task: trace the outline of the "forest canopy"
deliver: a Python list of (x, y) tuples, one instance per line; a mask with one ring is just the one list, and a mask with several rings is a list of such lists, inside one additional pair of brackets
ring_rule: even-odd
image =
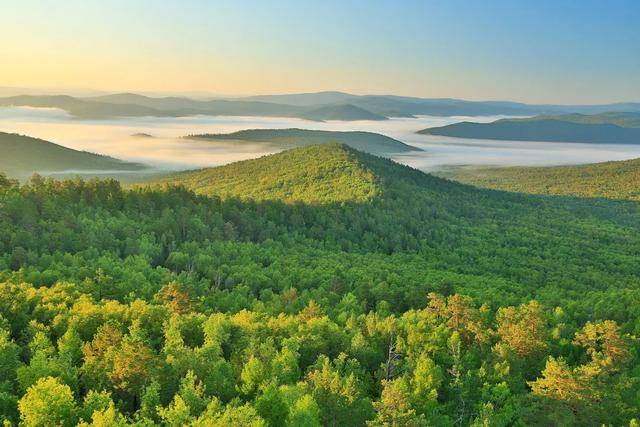
[(451, 177), (459, 181), (483, 187), (528, 193), (615, 199), (640, 201), (640, 159), (623, 160), (583, 165), (569, 166), (537, 167), (476, 168), (459, 168), (453, 171)]
[(0, 415), (6, 423), (32, 425), (293, 426), (628, 425), (639, 416), (638, 334), (640, 330), (639, 289), (640, 212), (635, 202), (540, 197), (480, 189), (443, 179), (337, 144), (305, 147), (252, 161), (181, 175), (176, 179), (125, 189), (115, 180), (51, 180), (36, 176), (23, 185), (0, 175)]

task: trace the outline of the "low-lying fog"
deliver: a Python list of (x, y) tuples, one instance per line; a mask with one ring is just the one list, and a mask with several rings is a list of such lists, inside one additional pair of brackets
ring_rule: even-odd
[[(640, 145), (625, 145), (495, 141), (453, 138), (417, 134), (414, 132), (427, 127), (440, 126), (466, 120), (488, 122), (501, 117), (441, 117), (395, 118), (387, 121), (325, 122), (314, 122), (290, 118), (203, 116), (176, 118), (159, 118), (151, 117), (104, 120), (74, 120), (63, 111), (55, 109), (7, 107), (0, 109), (0, 131), (19, 133), (48, 140), (67, 147), (99, 153), (127, 160), (142, 162), (161, 168), (178, 169), (218, 165), (268, 154), (272, 152), (256, 144), (242, 146), (213, 142), (179, 139), (183, 135), (199, 133), (224, 133), (251, 128), (300, 128), (330, 130), (360, 130), (382, 133), (424, 150), (395, 156), (395, 160), (424, 170), (431, 171), (457, 165), (549, 165), (589, 163), (640, 157)], [(149, 134), (152, 138), (132, 135), (140, 133)]]

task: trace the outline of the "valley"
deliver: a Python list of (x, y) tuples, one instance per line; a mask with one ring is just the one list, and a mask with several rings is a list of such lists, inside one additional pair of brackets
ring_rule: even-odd
[[(212, 166), (263, 156), (291, 146), (260, 143), (235, 143), (227, 140), (209, 141), (192, 141), (182, 138), (190, 134), (220, 134), (252, 129), (301, 129), (340, 132), (369, 132), (383, 135), (418, 149), (417, 151), (387, 154), (397, 161), (428, 172), (437, 172), (464, 165), (487, 166), (536, 166), (582, 164), (614, 160), (626, 160), (640, 157), (640, 146), (632, 144), (599, 144), (551, 143), (519, 141), (495, 141), (423, 135), (415, 133), (426, 127), (441, 126), (471, 119), (467, 117), (443, 117), (425, 116), (414, 118), (395, 118), (383, 121), (345, 121), (311, 122), (298, 119), (253, 117), (215, 117), (201, 116), (170, 118), (145, 117), (102, 120), (74, 120), (60, 110), (35, 108), (0, 108), (0, 128), (6, 132), (19, 133), (51, 141), (76, 150), (95, 152), (131, 162), (143, 163), (165, 172)], [(504, 117), (489, 116), (472, 118), (479, 122), (491, 122)], [(131, 136), (140, 133), (151, 135), (155, 138), (142, 138)]]

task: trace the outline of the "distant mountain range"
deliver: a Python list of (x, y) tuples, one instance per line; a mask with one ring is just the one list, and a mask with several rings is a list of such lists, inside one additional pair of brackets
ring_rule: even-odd
[(187, 138), (196, 139), (203, 139), (213, 141), (232, 141), (238, 143), (260, 143), (276, 149), (288, 149), (310, 145), (337, 142), (364, 152), (382, 155), (412, 151), (422, 151), (418, 148), (413, 147), (395, 139), (377, 133), (357, 131), (332, 131), (295, 129), (253, 129), (224, 134), (211, 134), (191, 135)]
[(88, 172), (93, 171), (110, 172), (119, 171), (124, 172), (139, 171), (147, 168), (143, 164), (127, 162), (106, 156), (83, 151), (79, 151), (64, 147), (48, 141), (17, 134), (0, 132), (0, 173), (5, 173), (8, 177), (23, 179), (28, 177), (35, 172), (42, 173), (47, 173), (69, 171), (72, 176), (76, 172)]
[(522, 119), (503, 119), (488, 123), (462, 122), (440, 127), (428, 128), (417, 133), (464, 138), (506, 140), (531, 141), (594, 143), (640, 144), (640, 113), (627, 112), (623, 113), (608, 112), (600, 114), (590, 115), (573, 114), (552, 116), (544, 115)]
[(377, 114), (351, 104), (340, 104), (338, 105), (329, 105), (317, 108), (301, 115), (301, 117), (306, 119), (315, 121), (338, 120), (346, 121), (367, 120), (379, 121), (380, 120), (388, 120), (384, 115)]
[(266, 95), (247, 97), (241, 99), (279, 104), (306, 106), (329, 104), (350, 104), (374, 113), (388, 117), (403, 117), (415, 115), (454, 116), (509, 115), (524, 115), (573, 113), (590, 114), (597, 114), (605, 112), (640, 112), (640, 102), (634, 103), (619, 103), (596, 105), (565, 105), (543, 104), (529, 104), (505, 101), (472, 101), (444, 98), (424, 98), (387, 95), (355, 95), (342, 92), (327, 92), (275, 95)]
[(451, 116), (474, 116), (497, 115), (529, 116), (539, 114), (554, 114), (571, 113), (594, 114), (606, 112), (640, 112), (640, 103), (622, 103), (602, 105), (532, 105), (514, 102), (492, 101), (469, 101), (453, 99), (431, 99), (385, 95), (355, 95), (339, 92), (320, 92), (318, 93), (255, 96), (240, 98), (203, 100), (184, 97), (152, 97), (131, 93), (114, 94), (79, 98), (65, 95), (23, 95), (0, 98), (0, 106), (24, 106), (60, 108), (77, 118), (92, 119), (143, 116), (170, 117), (197, 115), (213, 115), (290, 117), (311, 120), (381, 120), (391, 117), (410, 117), (418, 115)]

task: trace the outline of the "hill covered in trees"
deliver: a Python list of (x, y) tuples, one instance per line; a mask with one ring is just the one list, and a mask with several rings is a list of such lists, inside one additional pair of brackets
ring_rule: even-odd
[(540, 197), (475, 188), (443, 179), (337, 144), (302, 148), (209, 171), (211, 176), (125, 190), (115, 181), (53, 181), (35, 177), (25, 185), (0, 178), (0, 417), (27, 425), (92, 425), (297, 426), (628, 425), (638, 416), (638, 351), (640, 278), (640, 206), (634, 202)]
[(454, 179), (482, 187), (528, 193), (632, 200), (640, 202), (640, 159), (625, 160), (573, 166), (487, 168), (459, 169), (452, 174)]
[(238, 143), (257, 142), (278, 149), (289, 149), (303, 146), (326, 143), (341, 143), (361, 151), (376, 154), (389, 154), (413, 151), (421, 151), (421, 149), (408, 145), (398, 140), (377, 133), (358, 131), (331, 131), (300, 129), (293, 128), (291, 129), (249, 129), (226, 134), (211, 134), (189, 135), (188, 138), (224, 141), (232, 141)]
[(324, 144), (286, 151), (277, 155), (233, 163), (228, 165), (194, 171), (181, 172), (162, 179), (161, 184), (181, 185), (199, 194), (214, 195), (225, 198), (234, 197), (244, 200), (276, 200), (290, 203), (298, 201), (310, 203), (345, 202), (364, 202), (372, 198), (379, 190), (373, 174), (360, 160), (360, 153), (335, 144)]
[(515, 119), (502, 119), (489, 123), (462, 122), (445, 126), (423, 129), (417, 133), (424, 134), (466, 138), (529, 141), (541, 141), (558, 142), (636, 144), (640, 143), (640, 113), (605, 113), (596, 115), (586, 115), (574, 114), (554, 116), (539, 116), (531, 118)]
[(22, 179), (28, 177), (35, 172), (40, 172), (85, 171), (135, 171), (145, 169), (144, 165), (122, 161), (111, 157), (71, 149), (43, 140), (22, 135), (0, 132), (0, 170), (9, 176)]

